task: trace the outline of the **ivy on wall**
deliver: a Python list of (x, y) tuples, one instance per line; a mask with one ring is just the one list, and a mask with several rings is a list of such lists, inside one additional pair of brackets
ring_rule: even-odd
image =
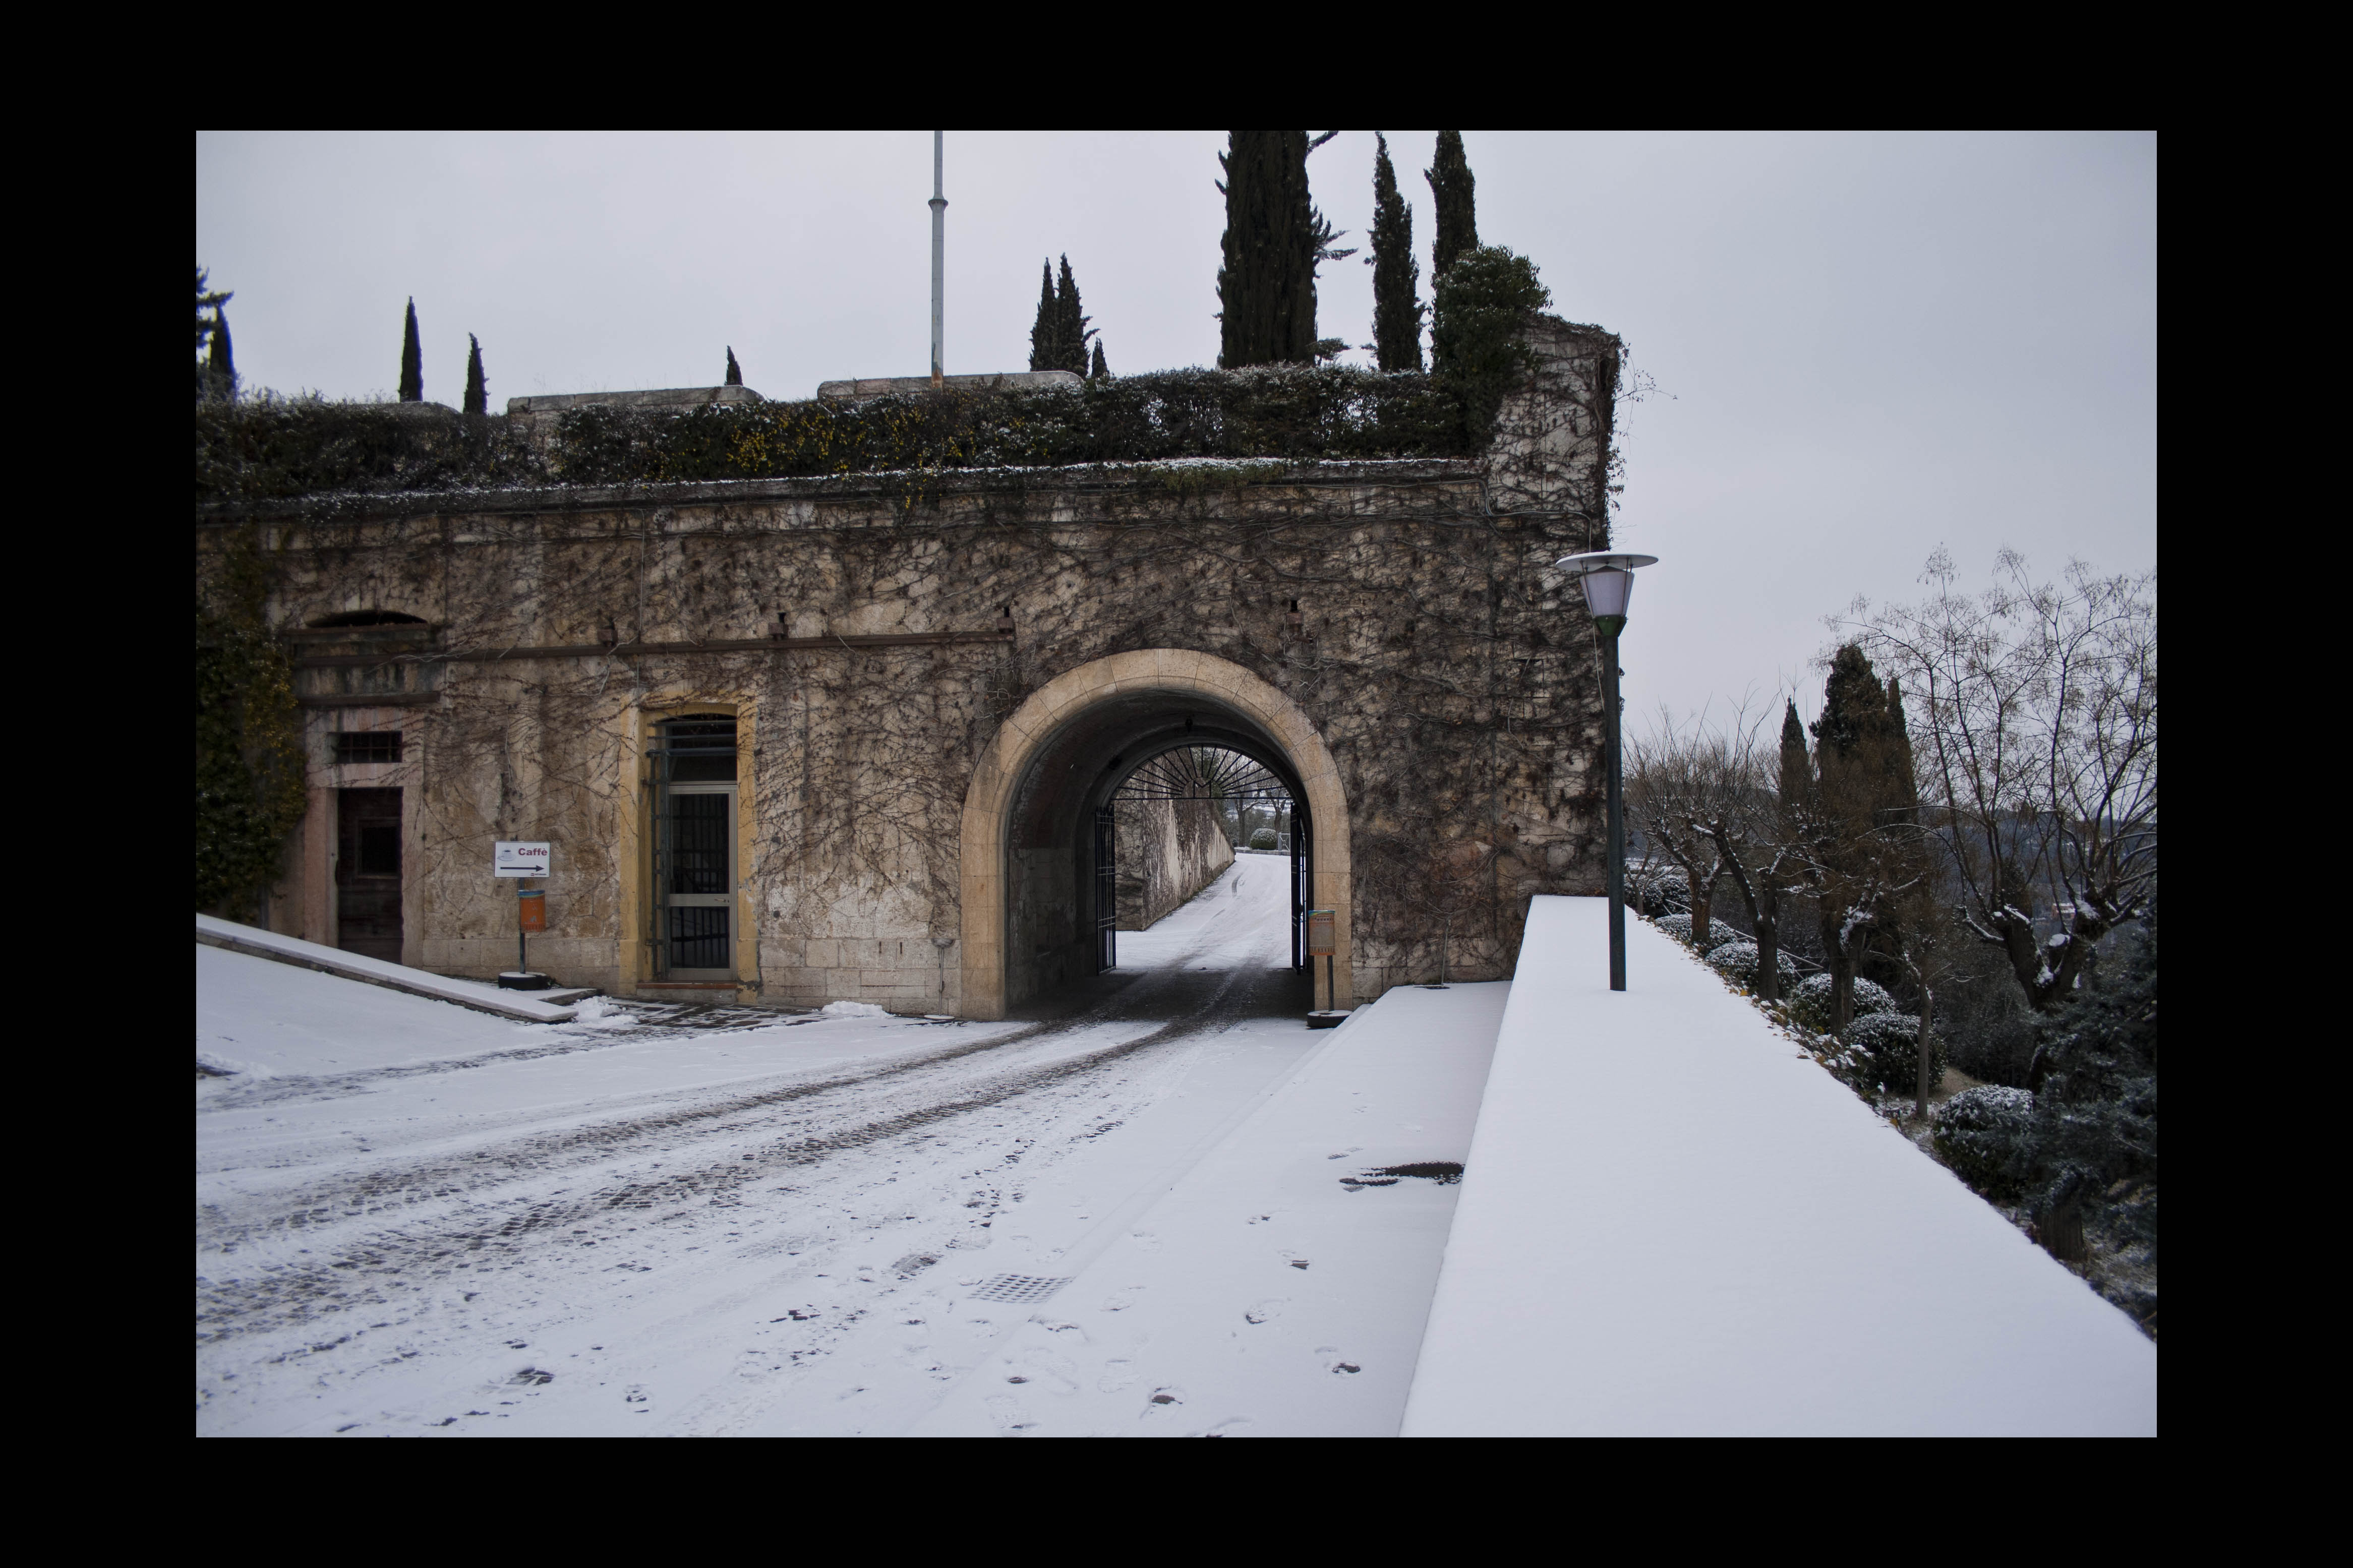
[(1077, 388), (927, 392), (851, 402), (822, 400), (708, 406), (683, 412), (591, 405), (564, 413), (552, 440), (540, 446), (507, 417), (432, 419), (390, 405), (278, 400), (199, 406), (196, 416), (196, 500), (201, 503), (322, 494), (411, 492), (525, 485), (611, 484), (1213, 458), (1365, 459), (1469, 456), (1479, 448), (1460, 388), (1443, 378), (1333, 367), (1274, 366), (1239, 372), (1189, 370), (1093, 381)]
[(225, 556), (210, 603), (201, 595), (195, 607), (195, 872), (196, 910), (238, 919), (255, 919), (268, 889), (280, 875), (284, 843), (305, 810), (305, 767), (301, 722), (290, 660), (263, 621), (268, 566), (253, 530), (248, 529)]

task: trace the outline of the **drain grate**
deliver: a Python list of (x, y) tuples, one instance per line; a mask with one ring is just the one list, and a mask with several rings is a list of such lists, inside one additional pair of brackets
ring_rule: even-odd
[(1013, 1303), (1029, 1303), (1044, 1300), (1070, 1281), (1066, 1279), (1001, 1275), (990, 1279), (970, 1291), (972, 1299)]

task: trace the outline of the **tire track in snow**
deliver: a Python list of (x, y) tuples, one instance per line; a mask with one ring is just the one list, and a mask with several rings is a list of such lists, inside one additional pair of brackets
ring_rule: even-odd
[[(1247, 972), (1229, 972), (1203, 1006), (1142, 1036), (961, 1089), (930, 1103), (830, 1131), (791, 1138), (655, 1181), (626, 1181), (565, 1200), (560, 1193), (497, 1221), (478, 1200), (421, 1223), (345, 1243), (318, 1261), (264, 1263), (253, 1278), (198, 1279), (198, 1344), (298, 1323), (347, 1307), (390, 1305), (394, 1296), (428, 1288), (463, 1263), (478, 1276), (526, 1263), (543, 1246), (568, 1244), (575, 1233), (599, 1242), (621, 1220), (686, 1218), (691, 1205), (724, 1208), (741, 1205), (745, 1187), (1094, 1074), (1141, 1052), (1229, 1023), (1240, 1015), (1232, 1000)], [(797, 1086), (636, 1122), (553, 1136), (568, 1148), (609, 1160), (628, 1139), (784, 1102), (813, 1093), (860, 1087), (923, 1067), (932, 1068), (1001, 1046), (1098, 1025), (1134, 993), (1134, 987), (1086, 1015), (842, 1080)]]

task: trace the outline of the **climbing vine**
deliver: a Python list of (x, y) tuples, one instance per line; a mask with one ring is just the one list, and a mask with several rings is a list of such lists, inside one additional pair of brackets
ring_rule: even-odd
[(250, 919), (280, 871), (284, 842), (304, 813), (306, 783), (301, 721), (289, 658), (263, 620), (269, 574), (257, 528), (247, 526), (220, 554), (209, 600), (201, 591), (195, 607), (195, 887), (196, 910)]

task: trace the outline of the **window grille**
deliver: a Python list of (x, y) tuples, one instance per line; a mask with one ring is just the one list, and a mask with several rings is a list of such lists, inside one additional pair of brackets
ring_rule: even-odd
[(339, 765), (375, 763), (396, 763), (403, 759), (403, 732), (396, 731), (340, 731), (333, 735), (333, 763)]

